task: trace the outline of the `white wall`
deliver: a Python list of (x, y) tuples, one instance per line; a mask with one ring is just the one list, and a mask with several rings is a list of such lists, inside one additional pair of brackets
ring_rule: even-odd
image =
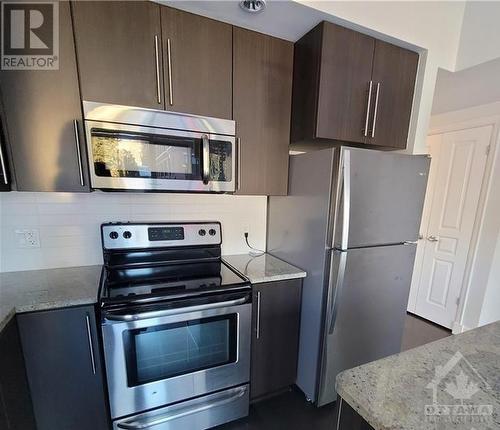
[(475, 106), (479, 106), (495, 102), (500, 100), (500, 87), (499, 83), (500, 71), (500, 58), (495, 59), (470, 68), (456, 72), (451, 72), (443, 70), (439, 70), (436, 84), (432, 110), (433, 115), (459, 110)]
[(479, 325), (483, 325), (500, 320), (500, 233), (497, 239), (497, 244), (495, 253), (493, 259), (489, 276), (482, 308), (481, 311)]
[(468, 1), (466, 4), (458, 54), (456, 64), (456, 70), (468, 68), (482, 63), (500, 57), (500, 2), (496, 1)]
[[(116, 221), (147, 221), (212, 220), (222, 222), (223, 254), (244, 253), (248, 251), (242, 234), (248, 229), (250, 242), (256, 248), (265, 249), (267, 198), (252, 196), (174, 194), (102, 193), (97, 192), (88, 194), (54, 193), (0, 193), (0, 272), (99, 264), (102, 262), (99, 225), (103, 222)], [(19, 248), (15, 231), (19, 229), (39, 229), (41, 247), (34, 249)]]

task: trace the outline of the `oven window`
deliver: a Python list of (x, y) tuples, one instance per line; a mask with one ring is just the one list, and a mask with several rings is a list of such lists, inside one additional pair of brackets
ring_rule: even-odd
[(136, 386), (226, 364), (236, 362), (237, 348), (236, 314), (222, 316), (182, 322), (126, 331), (124, 335), (128, 381), (129, 386)]
[(92, 150), (95, 175), (103, 177), (132, 178), (175, 179), (200, 179), (201, 175), (199, 162), (200, 140), (186, 137), (151, 135), (140, 133), (126, 133), (92, 129), (91, 133), (92, 139)]

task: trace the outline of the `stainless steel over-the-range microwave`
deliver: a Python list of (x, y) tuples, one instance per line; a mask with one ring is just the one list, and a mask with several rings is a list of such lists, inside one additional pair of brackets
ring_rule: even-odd
[(134, 107), (84, 101), (83, 105), (91, 184), (93, 188), (105, 190), (129, 190), (199, 192), (235, 192), (237, 180), (235, 122), (231, 120), (205, 117)]

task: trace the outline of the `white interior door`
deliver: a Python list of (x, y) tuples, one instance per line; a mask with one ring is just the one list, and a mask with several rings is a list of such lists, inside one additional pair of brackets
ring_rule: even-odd
[(492, 126), (487, 126), (441, 134), (429, 140), (432, 159), (428, 195), (427, 230), (424, 234), (424, 244), (419, 281), (413, 284), (418, 290), (415, 295), (414, 309), (409, 309), (420, 316), (443, 326), (451, 328), (456, 318), (465, 272), (484, 174), (492, 130)]

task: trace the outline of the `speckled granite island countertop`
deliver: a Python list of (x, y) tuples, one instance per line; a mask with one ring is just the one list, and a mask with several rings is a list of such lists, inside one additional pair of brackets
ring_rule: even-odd
[(338, 375), (336, 385), (338, 394), (376, 430), (473, 430), (500, 429), (500, 321), (462, 334), (456, 335), (377, 361), (348, 370)]
[(84, 266), (66, 268), (0, 273), (0, 331), (5, 326), (12, 316), (16, 313), (59, 308), (78, 305), (92, 304), (97, 302), (99, 282), (102, 266)]
[(306, 272), (279, 259), (269, 254), (265, 253), (261, 255), (255, 256), (249, 254), (233, 255), (227, 255), (222, 257), (223, 261), (249, 279), (252, 284), (293, 279), (306, 277)]

